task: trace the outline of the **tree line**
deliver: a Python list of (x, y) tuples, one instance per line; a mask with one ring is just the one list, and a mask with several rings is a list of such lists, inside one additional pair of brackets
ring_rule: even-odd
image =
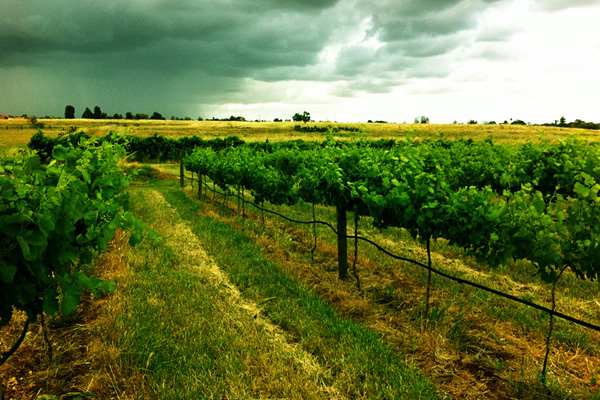
[[(101, 110), (100, 106), (95, 106), (93, 111), (86, 107), (80, 118), (89, 119), (116, 119), (139, 120), (166, 120), (161, 113), (154, 111), (152, 115), (141, 113), (126, 112), (124, 117), (121, 113), (116, 113), (111, 116)], [(562, 127), (586, 129), (596, 130), (600, 130), (600, 123), (587, 122), (580, 119), (571, 122), (567, 122), (564, 116), (550, 123), (534, 124), (532, 125)], [(312, 121), (311, 117), (309, 112), (305, 111), (302, 113), (295, 113), (291, 119), (293, 121), (306, 123)], [(68, 104), (65, 108), (64, 119), (75, 119), (75, 107)], [(211, 118), (210, 121), (247, 121), (243, 116), (232, 116), (228, 118)], [(430, 123), (429, 117), (425, 116), (415, 117), (414, 124), (426, 124)], [(512, 120), (505, 121), (499, 124), (522, 125), (530, 125), (519, 119)], [(193, 120), (189, 117), (181, 118), (172, 116), (170, 120)], [(482, 124), (496, 125), (496, 121), (486, 121)], [(479, 124), (478, 120), (470, 120), (467, 124)], [(275, 118), (273, 122), (282, 122), (282, 119)], [(383, 121), (377, 120), (376, 123), (387, 123), (387, 121)], [(198, 117), (197, 121), (203, 121), (203, 117)], [(374, 121), (368, 120), (369, 124)], [(454, 124), (459, 123), (454, 120)]]
[[(134, 114), (131, 112), (126, 112), (125, 117), (120, 113), (116, 113), (110, 116), (105, 112), (103, 112), (99, 106), (95, 106), (93, 112), (87, 106), (82, 114), (81, 118), (88, 119), (131, 119), (129, 120), (138, 119), (144, 119), (165, 120), (165, 118), (159, 113), (155, 111), (150, 117), (148, 114), (142, 113), (138, 113)], [(68, 105), (65, 107), (65, 111), (64, 115), (65, 119), (75, 119), (75, 109), (73, 105)]]

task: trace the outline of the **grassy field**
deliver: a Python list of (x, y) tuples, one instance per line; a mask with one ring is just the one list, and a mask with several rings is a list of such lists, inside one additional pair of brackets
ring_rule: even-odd
[[(238, 216), (236, 202), (209, 194), (198, 201), (196, 188), (181, 190), (169, 174), (176, 173), (177, 165), (155, 165), (149, 180), (135, 182), (130, 189), (132, 210), (165, 238), (159, 244), (147, 241), (131, 249), (121, 234), (97, 264), (99, 276), (120, 282), (116, 293), (98, 300), (87, 299), (72, 317), (51, 319), (50, 341), (55, 342), (53, 363), (46, 360), (47, 349), (38, 323), (23, 348), (1, 371), (8, 398), (32, 398), (36, 392), (51, 395), (77, 394), (81, 398), (287, 398), (348, 399), (353, 398), (472, 399), (599, 399), (600, 335), (559, 321), (552, 339), (547, 387), (538, 382), (549, 319), (544, 314), (435, 278), (429, 316), (423, 317), (424, 271), (396, 261), (361, 243), (357, 265), (362, 287), (359, 291), (354, 281), (337, 280), (335, 236), (319, 227), (317, 248), (312, 258), (313, 230), (267, 216), (246, 208), (246, 219)], [(493, 272), (439, 240), (433, 247), (433, 263), (440, 269), (548, 305), (550, 289), (541, 283), (527, 263), (515, 262)], [(597, 282), (582, 281), (568, 274), (558, 287), (559, 310), (599, 324)], [(362, 220), (359, 232), (398, 253), (424, 259), (424, 249), (401, 230), (378, 231)], [(310, 219), (310, 206), (280, 207), (275, 209), (297, 219)], [(334, 221), (334, 210), (318, 206), (316, 219)], [(0, 342), (8, 344), (18, 329), (18, 324), (3, 329)]]
[[(217, 121), (171, 121), (137, 120), (43, 119), (38, 121), (45, 125), (44, 131), (47, 135), (54, 136), (82, 130), (93, 136), (103, 136), (111, 132), (144, 136), (150, 136), (156, 134), (171, 138), (196, 135), (209, 139), (218, 137), (237, 136), (246, 141), (252, 142), (269, 140), (276, 141), (297, 139), (310, 140), (324, 140), (328, 133), (307, 133), (294, 131), (294, 126), (303, 123), (285, 122), (239, 122)], [(551, 142), (555, 142), (562, 138), (574, 136), (587, 141), (600, 141), (600, 135), (598, 131), (569, 128), (511, 125), (428, 124), (336, 123), (321, 122), (305, 124), (307, 126), (351, 127), (359, 129), (358, 133), (341, 131), (332, 135), (339, 140), (379, 139), (388, 139), (403, 140), (409, 137), (416, 140), (428, 138), (454, 140), (471, 138), (475, 140), (491, 139), (498, 143), (522, 143), (529, 140), (535, 142), (543, 138)], [(26, 145), (30, 137), (39, 129), (34, 129), (27, 120), (0, 120), (0, 148)]]
[[(130, 186), (132, 210), (165, 238), (160, 243), (146, 242), (130, 249), (126, 235), (120, 232), (95, 267), (99, 276), (119, 282), (116, 293), (95, 300), (88, 296), (73, 316), (48, 321), (54, 357), (49, 361), (42, 328), (35, 323), (21, 350), (0, 371), (8, 398), (35, 398), (41, 394), (67, 398), (131, 399), (138, 398), (277, 398), (352, 399), (356, 398), (465, 399), (600, 399), (600, 334), (559, 320), (552, 337), (547, 386), (539, 381), (548, 328), (548, 315), (451, 282), (434, 278), (429, 316), (423, 316), (426, 273), (417, 267), (393, 260), (366, 244), (358, 245), (357, 267), (361, 288), (353, 281), (337, 280), (335, 235), (320, 226), (315, 251), (312, 227), (292, 224), (247, 207), (244, 219), (238, 214), (237, 203), (209, 193), (197, 200), (196, 187), (181, 190), (170, 175), (178, 175), (178, 164), (146, 165), (153, 172)], [(68, 132), (73, 123), (90, 134), (123, 133), (177, 137), (196, 134), (208, 138), (236, 135), (246, 140), (323, 140), (326, 134), (305, 134), (293, 131), (294, 123), (262, 123), (246, 122), (43, 120), (50, 136)], [(539, 139), (541, 129), (551, 142), (572, 134), (595, 142), (597, 131), (518, 126), (353, 124), (364, 132), (343, 133), (338, 137), (349, 141), (361, 138), (486, 138), (513, 143)], [(441, 240), (432, 245), (434, 266), (447, 272), (547, 306), (550, 302), (550, 288), (539, 280), (530, 264), (520, 259), (492, 271)], [(558, 310), (600, 325), (598, 282), (583, 281), (567, 272), (557, 287)], [(380, 243), (395, 253), (425, 261), (426, 250), (400, 229), (375, 230), (367, 219), (360, 221), (359, 234)], [(34, 132), (21, 121), (0, 121), (0, 149), (24, 147)], [(270, 207), (300, 221), (312, 218), (312, 210), (309, 206)], [(24, 316), (16, 316), (15, 322), (0, 331), (0, 352), (15, 338)], [(334, 209), (316, 207), (316, 219), (335, 222)]]

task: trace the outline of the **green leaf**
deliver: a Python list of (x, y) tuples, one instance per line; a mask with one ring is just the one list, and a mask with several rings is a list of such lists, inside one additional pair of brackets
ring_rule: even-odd
[(539, 197), (535, 197), (533, 201), (533, 205), (536, 211), (540, 214), (541, 214), (544, 212), (546, 205), (543, 199)]
[(68, 154), (67, 149), (63, 146), (59, 144), (60, 145), (56, 145), (52, 151), (52, 157), (57, 160), (62, 161), (66, 160)]
[(0, 282), (8, 283), (12, 283), (17, 270), (17, 268), (15, 265), (9, 264), (5, 261), (4, 260), (0, 260)]
[(129, 245), (134, 246), (139, 243), (140, 243), (142, 236), (140, 232), (136, 231), (133, 231), (129, 239)]
[(586, 198), (589, 194), (589, 188), (588, 188), (579, 182), (576, 182), (574, 186), (573, 190), (578, 196), (582, 198)]
[(79, 303), (81, 299), (81, 295), (82, 291), (78, 286), (74, 285), (65, 284), (61, 284), (62, 291), (63, 295), (62, 304), (62, 311), (63, 315), (67, 316), (76, 308)]
[(22, 251), (25, 260), (32, 261), (30, 248), (28, 243), (26, 242), (22, 236), (17, 236), (17, 241)]
[(56, 315), (56, 313), (59, 309), (58, 295), (57, 291), (53, 288), (51, 288), (44, 293), (43, 304), (43, 310), (46, 314), (51, 316)]

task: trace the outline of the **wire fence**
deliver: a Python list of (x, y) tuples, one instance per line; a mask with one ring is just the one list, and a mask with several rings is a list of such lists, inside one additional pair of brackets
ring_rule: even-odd
[[(193, 172), (191, 177), (185, 176), (185, 171), (182, 167), (179, 175), (169, 174), (180, 179), (182, 188), (186, 179), (190, 180), (192, 187), (194, 181), (198, 183), (199, 196), (203, 187), (213, 192), (224, 197), (224, 202), (227, 197), (237, 198), (244, 208), (247, 203), (264, 213), (272, 214), (292, 223), (308, 225), (322, 225), (330, 229), (337, 237), (355, 240), (355, 264), (357, 252), (357, 244), (359, 240), (369, 244), (393, 259), (410, 263), (428, 271), (429, 275), (427, 282), (426, 311), (429, 307), (429, 296), (430, 278), (432, 273), (459, 284), (472, 287), (546, 313), (550, 315), (549, 329), (546, 339), (546, 348), (542, 370), (540, 375), (542, 383), (546, 384), (547, 372), (547, 363), (551, 345), (550, 344), (554, 326), (554, 316), (583, 327), (600, 332), (600, 326), (571, 316), (560, 312), (556, 311), (555, 294), (556, 283), (564, 271), (564, 268), (552, 285), (552, 309), (538, 304), (478, 283), (462, 278), (454, 276), (431, 266), (430, 245), (430, 240), (427, 241), (428, 265), (417, 260), (397, 255), (386, 249), (379, 244), (367, 238), (357, 235), (358, 218), (355, 218), (355, 235), (342, 234), (331, 224), (325, 221), (315, 220), (313, 209), (313, 220), (308, 221), (295, 219), (264, 207), (246, 199), (242, 192), (241, 196), (229, 190), (229, 193), (218, 191), (214, 183), (212, 188), (202, 181), (202, 177), (194, 179)], [(354, 265), (354, 274), (360, 291), (360, 280)], [(316, 232), (315, 235), (315, 245), (314, 251), (316, 247)], [(243, 217), (245, 212), (241, 211)]]
[[(377, 243), (367, 238), (356, 235), (348, 235), (340, 234), (333, 225), (325, 221), (315, 220), (304, 221), (291, 218), (280, 213), (261, 206), (240, 196), (233, 192), (228, 193), (222, 192), (210, 187), (204, 182), (203, 186), (218, 195), (237, 198), (247, 204), (250, 204), (260, 211), (277, 216), (290, 222), (298, 224), (314, 225), (322, 225), (327, 227), (337, 236), (362, 241), (371, 245), (383, 253), (397, 260), (407, 262), (425, 269), (445, 278), (460, 284), (476, 288), (541, 311), (581, 326), (600, 332), (600, 326), (579, 319), (538, 304), (466, 279), (454, 276), (435, 268), (429, 266), (417, 260), (401, 256), (393, 253)], [(201, 184), (199, 180), (192, 177), (185, 176), (185, 179)], [(168, 174), (174, 176), (178, 175)]]

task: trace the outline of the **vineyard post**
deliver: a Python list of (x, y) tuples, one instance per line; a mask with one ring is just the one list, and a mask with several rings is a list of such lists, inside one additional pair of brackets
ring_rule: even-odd
[(238, 185), (237, 190), (237, 214), (238, 218), (240, 216), (241, 204), (241, 185)]
[(424, 319), (426, 325), (429, 317), (429, 310), (430, 290), (431, 284), (432, 268), (431, 253), (430, 249), (431, 235), (428, 235), (426, 245), (428, 260), (427, 268), (428, 270), (427, 284), (426, 291), (426, 297), (425, 312)]
[(314, 245), (312, 249), (311, 250), (311, 261), (313, 265), (314, 263), (314, 255), (317, 248), (317, 228), (315, 210), (315, 204), (313, 200), (312, 207), (313, 227)]
[(353, 262), (352, 271), (357, 283), (357, 287), (360, 293), (362, 290), (360, 280), (356, 266), (357, 265), (358, 251), (358, 229), (359, 217), (358, 208), (355, 204), (354, 211), (354, 258)]
[(347, 237), (347, 226), (346, 203), (343, 198), (338, 201), (336, 213), (337, 217), (338, 248), (338, 263), (339, 279), (343, 280), (347, 279), (348, 275)]
[(203, 174), (199, 173), (197, 174), (198, 178), (198, 196), (199, 198), (202, 197), (202, 193), (203, 189), (202, 187), (203, 183)]
[(183, 189), (184, 185), (184, 167), (183, 163), (184, 153), (183, 147), (181, 150), (180, 148), (180, 160), (179, 158), (180, 164), (180, 185)]
[[(550, 349), (550, 342), (553, 331), (554, 325), (554, 314), (550, 313), (549, 329), (546, 341), (546, 349), (541, 376), (542, 383), (545, 385), (547, 380), (547, 363), (549, 355)], [(567, 266), (563, 266), (558, 275), (554, 281), (552, 285), (551, 295), (552, 307), (552, 311), (554, 312), (556, 308), (556, 304), (555, 291), (557, 283), (560, 278), (565, 270), (566, 270)]]

